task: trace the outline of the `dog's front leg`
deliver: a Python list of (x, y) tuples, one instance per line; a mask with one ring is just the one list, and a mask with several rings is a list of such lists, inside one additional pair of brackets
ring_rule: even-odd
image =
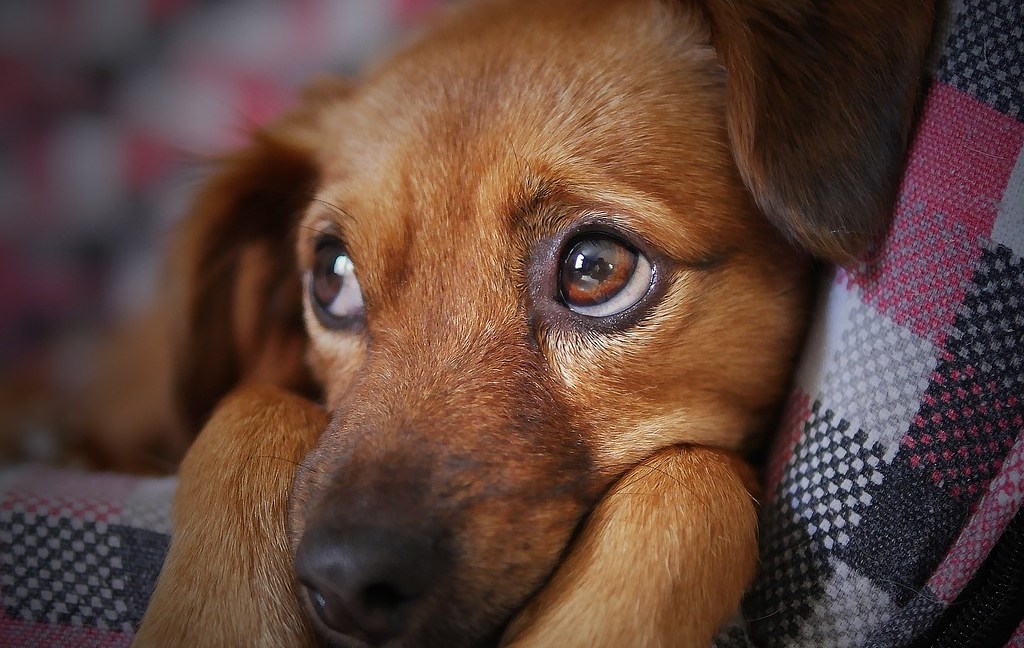
[(503, 643), (518, 648), (538, 648), (546, 646), (578, 646), (709, 647), (716, 630), (736, 612), (742, 596), (753, 577), (757, 563), (756, 504), (749, 492), (756, 486), (751, 469), (738, 457), (728, 452), (692, 447), (676, 447), (663, 450), (627, 473), (596, 506), (552, 580), (511, 624)]
[(179, 473), (179, 485), (174, 502), (174, 536), (157, 586), (134, 643), (137, 647), (269, 647), (313, 645), (312, 634), (297, 601), (286, 528), (288, 497), (296, 468), (326, 425), (326, 414), (316, 405), (277, 389), (248, 387), (236, 391), (222, 403), (186, 455)]

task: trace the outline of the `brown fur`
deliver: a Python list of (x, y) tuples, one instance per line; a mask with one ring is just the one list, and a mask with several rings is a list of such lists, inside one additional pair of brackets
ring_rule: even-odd
[[(754, 481), (740, 457), (775, 414), (806, 324), (810, 261), (792, 242), (834, 261), (851, 258), (890, 200), (906, 141), (930, 19), (929, 4), (886, 11), (887, 3), (859, 3), (863, 10), (788, 4), (530, 1), (486, 2), (462, 11), (352, 87), (327, 82), (311, 92), (300, 110), (263, 131), (207, 186), (186, 226), (174, 269), (183, 318), (176, 327), (179, 401), (185, 422), (198, 425), (222, 395), (238, 383), (267, 382), (311, 394), (319, 386), (330, 420), (323, 427), (286, 397), (255, 390), (232, 398), (208, 425), (184, 464), (173, 548), (139, 638), (140, 645), (297, 645), (310, 638), (292, 584), (281, 516), (287, 508), (292, 551), (308, 531), (378, 518), (441, 537), (442, 565), (406, 622), (401, 645), (474, 645), (499, 638), (513, 645), (703, 645), (736, 609), (756, 564)], [(568, 232), (582, 225), (623, 231), (654, 259), (658, 272), (648, 309), (620, 325), (577, 319), (553, 299), (556, 262)], [(367, 313), (363, 329), (330, 332), (319, 324), (306, 298), (306, 333), (301, 328), (299, 274), (311, 266), (315, 242), (326, 233), (343, 239), (356, 268)], [(263, 502), (265, 518), (224, 515)], [(269, 609), (283, 616), (268, 627)]]
[(252, 648), (311, 644), (313, 635), (300, 609), (291, 568), (285, 528), (287, 497), (296, 464), (309, 450), (327, 419), (323, 410), (297, 396), (269, 387), (247, 387), (227, 398), (179, 468), (180, 482), (173, 515), (175, 533), (154, 601), (135, 640), (135, 646), (234, 646)]

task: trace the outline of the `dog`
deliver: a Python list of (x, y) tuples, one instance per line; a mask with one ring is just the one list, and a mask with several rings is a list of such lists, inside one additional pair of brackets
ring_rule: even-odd
[(885, 229), (911, 131), (934, 14), (932, 2), (769, 0), (486, 0), (453, 10), (425, 34), (359, 81), (321, 79), (304, 94), (299, 108), (254, 134), (248, 148), (224, 160), (183, 225), (168, 275), (175, 281), (166, 294), (176, 410), (185, 427), (203, 428), (181, 465), (171, 550), (136, 640), (137, 646), (479, 646), (705, 646), (735, 613), (757, 566), (757, 480), (749, 459), (778, 412), (805, 329), (815, 259), (846, 264)]

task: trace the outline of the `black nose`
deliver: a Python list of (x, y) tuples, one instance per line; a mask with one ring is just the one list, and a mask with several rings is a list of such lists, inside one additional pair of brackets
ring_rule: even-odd
[(429, 533), (415, 533), (393, 528), (367, 527), (342, 529), (320, 526), (307, 529), (298, 547), (295, 562), (297, 576), (307, 589), (313, 608), (325, 625), (337, 632), (377, 645), (402, 635), (412, 612), (428, 591), (436, 575), (439, 563), (439, 544), (435, 536)]

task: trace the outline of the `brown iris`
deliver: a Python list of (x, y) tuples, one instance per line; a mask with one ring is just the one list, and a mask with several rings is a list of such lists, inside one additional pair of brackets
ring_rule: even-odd
[(344, 275), (337, 271), (338, 259), (345, 256), (345, 252), (340, 242), (330, 239), (320, 243), (316, 249), (313, 267), (313, 295), (317, 304), (322, 308), (329, 309), (342, 290)]
[(317, 243), (312, 266), (309, 271), (307, 280), (312, 310), (322, 325), (330, 330), (350, 329), (361, 325), (363, 318), (363, 304), (361, 292), (352, 261), (340, 240), (330, 237), (325, 237)]
[(574, 241), (563, 260), (559, 281), (562, 298), (569, 307), (586, 307), (598, 305), (608, 301), (617, 295), (626, 287), (637, 268), (638, 253), (617, 239), (605, 236), (593, 236)]

